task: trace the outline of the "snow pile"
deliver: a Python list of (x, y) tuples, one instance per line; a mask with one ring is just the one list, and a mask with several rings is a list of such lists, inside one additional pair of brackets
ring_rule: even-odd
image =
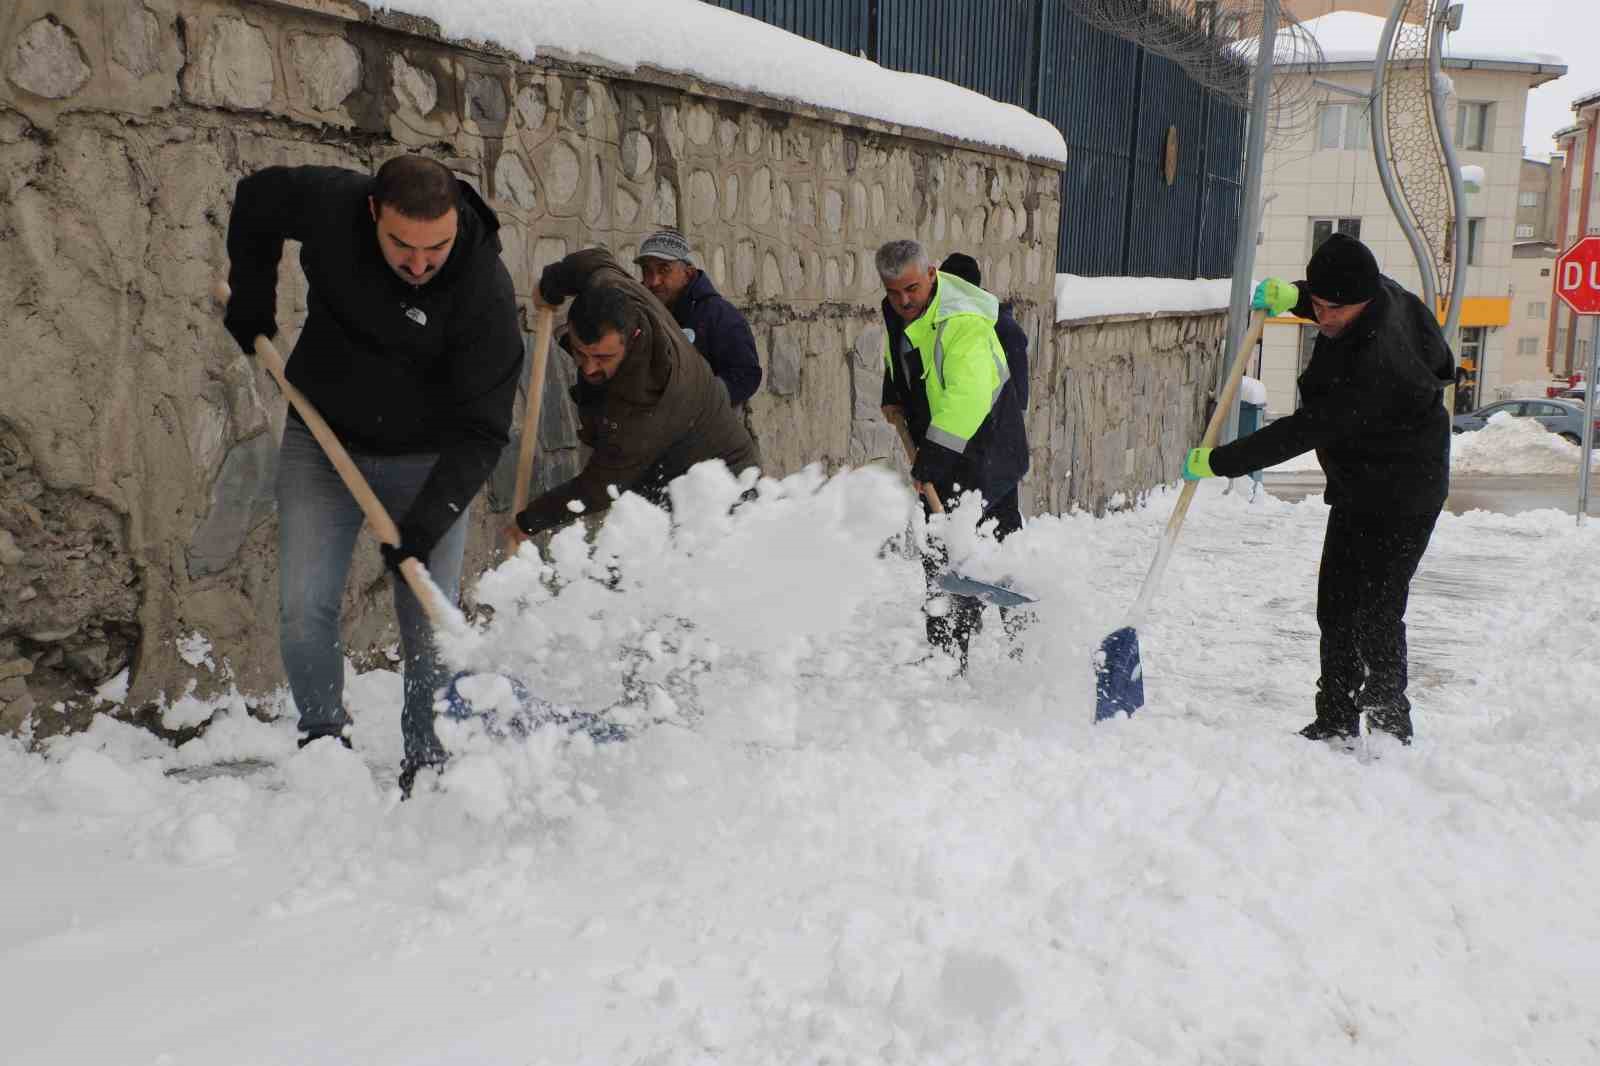
[(894, 71), (698, 0), (400, 0), (374, 0), (371, 6), (433, 19), (447, 38), (491, 42), (529, 60), (548, 50), (629, 72), (648, 67), (911, 127), (922, 128), (1056, 162), (1066, 162), (1065, 140), (1054, 125), (1025, 111), (939, 79)]
[(1534, 418), (1518, 418), (1503, 410), (1491, 416), (1483, 429), (1452, 436), (1451, 468), (1454, 473), (1505, 475), (1534, 474), (1567, 474), (1576, 472), (1583, 448), (1548, 430)]
[[(1133, 601), (1178, 493), (1108, 517), (1043, 516), (998, 547), (955, 518), (945, 529), (963, 566), (1010, 575), (1041, 598), (1017, 662), (992, 611), (965, 679), (923, 656), (921, 565), (881, 544), (904, 525), (910, 493), (882, 470), (763, 483), (760, 499), (725, 513), (738, 485), (713, 467), (678, 485), (680, 535), (625, 498), (592, 548), (564, 533), (548, 563), (523, 553), (484, 579), (498, 613), (470, 653), (505, 655), (545, 692), (591, 707), (675, 703), (681, 713), (623, 743), (597, 745), (549, 732), (460, 755), (437, 790), (397, 803), (399, 677), (384, 670), (350, 677), (356, 751), (325, 742), (297, 751), (288, 718), (269, 725), (225, 706), (202, 738), (177, 750), (110, 719), (34, 752), (0, 739), (0, 852), (8, 861), (0, 940), (7, 1062), (628, 1064), (871, 1062), (1160, 1065), (1177, 1061), (1285, 1064), (1588, 1062), (1600, 1021), (1593, 995), (1600, 723), (1583, 694), (1600, 690), (1599, 615), (1561, 592), (1600, 584), (1600, 531), (1555, 514), (1443, 516), (1413, 589), (1409, 618), (1418, 745), (1367, 765), (1294, 736), (1310, 715), (1317, 656), (1313, 601), (1326, 508), (1199, 487), (1168, 576), (1141, 636), (1149, 704), (1135, 719), (1093, 726), (1090, 654)], [(250, 752), (269, 766), (241, 778), (168, 772)]]
[(1176, 312), (1200, 312), (1225, 310), (1230, 303), (1231, 280), (1226, 278), (1192, 280), (1148, 277), (1088, 277), (1064, 273), (1056, 275), (1056, 322), (1113, 315), (1139, 315)]

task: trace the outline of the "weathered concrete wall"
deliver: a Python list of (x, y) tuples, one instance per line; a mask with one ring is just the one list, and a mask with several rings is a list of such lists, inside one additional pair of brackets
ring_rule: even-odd
[(1099, 513), (1120, 499), (1131, 503), (1154, 486), (1175, 480), (1187, 450), (1199, 442), (1208, 420), (1226, 332), (1225, 313), (1189, 315), (1113, 316), (1058, 323), (1032, 376), (1034, 396), (1029, 422), (1035, 499), (1044, 511), (1059, 511), (1075, 506)]
[[(445, 160), (481, 189), (504, 218), (505, 257), (526, 305), (542, 265), (574, 248), (604, 243), (625, 256), (659, 223), (684, 227), (718, 285), (751, 316), (768, 377), (749, 414), (772, 472), (895, 456), (897, 443), (878, 417), (878, 286), (870, 255), (882, 240), (916, 234), (937, 254), (966, 249), (1047, 350), (1058, 199), (1056, 169), (939, 137), (649, 72), (625, 76), (554, 57), (530, 64), (488, 49), (445, 42), (418, 20), (373, 14), (346, 0), (9, 0), (0, 10), (0, 481), (0, 728), (13, 728), (32, 711), (45, 731), (85, 717), (92, 687), (132, 665), (128, 708), (148, 707), (196, 678), (175, 644), (193, 630), (207, 635), (245, 693), (278, 685), (272, 476), (284, 405), (267, 379), (228, 339), (207, 294), (222, 265), (224, 228), (236, 179), (268, 163), (323, 163), (365, 168), (412, 148)], [(386, 583), (371, 544), (359, 549), (345, 612), (353, 651), (393, 641)], [(577, 468), (566, 361), (553, 359), (540, 434), (539, 483), (550, 484)], [(279, 318), (289, 345), (304, 314), (305, 286), (293, 254), (285, 256)], [(485, 564), (499, 516), (480, 504), (468, 569)], [(1053, 384), (1035, 392), (1087, 402), (1042, 350)], [(1058, 507), (1063, 493), (1046, 486), (1039, 500)], [(1055, 416), (1036, 409), (1036, 434)], [(504, 507), (505, 478), (488, 503)]]

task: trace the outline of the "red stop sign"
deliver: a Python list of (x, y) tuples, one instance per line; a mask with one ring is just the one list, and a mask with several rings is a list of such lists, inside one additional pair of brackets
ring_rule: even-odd
[(1556, 259), (1555, 294), (1577, 314), (1586, 315), (1600, 314), (1600, 235), (1589, 235), (1580, 239)]

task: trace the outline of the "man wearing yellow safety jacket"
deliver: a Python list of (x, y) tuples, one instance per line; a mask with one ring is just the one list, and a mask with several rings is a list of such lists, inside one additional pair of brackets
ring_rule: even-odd
[[(960, 503), (960, 493), (975, 490), (982, 494), (983, 522), (992, 522), (998, 539), (1022, 527), (1017, 490), (1030, 462), (1022, 409), (995, 326), (999, 304), (995, 296), (955, 276), (936, 271), (917, 241), (901, 240), (885, 244), (876, 253), (876, 266), (886, 291), (883, 308), (885, 326), (883, 412), (892, 421), (903, 417), (917, 450), (910, 475), (917, 484), (930, 483), (949, 509)], [(958, 656), (964, 671), (969, 639), (978, 626), (980, 604), (960, 599), (943, 611), (937, 606), (928, 613), (927, 634), (931, 645)], [(942, 545), (923, 557), (930, 584), (946, 563)]]

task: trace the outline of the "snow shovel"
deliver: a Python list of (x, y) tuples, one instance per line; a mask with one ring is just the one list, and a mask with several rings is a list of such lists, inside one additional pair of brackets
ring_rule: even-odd
[[(1167, 566), (1198, 482), (1185, 481), (1139, 595), (1124, 625), (1104, 639), (1094, 657), (1096, 676), (1096, 723), (1122, 712), (1130, 716), (1144, 704), (1144, 688), (1137, 632)], [(1266, 312), (1256, 310), (1233, 361), (1227, 381), (1199, 446), (1213, 447), (1227, 419), (1250, 353), (1261, 337)]]
[[(541, 303), (537, 316), (532, 365), (527, 393), (514, 492), (512, 520), (526, 507), (530, 495), (533, 464), (548, 358), (554, 323), (554, 308)], [(503, 552), (507, 556), (514, 555), (518, 547), (518, 540), (509, 533), (503, 537)]]
[[(986, 582), (966, 577), (950, 570), (939, 573), (936, 583), (941, 590), (949, 594), (978, 600), (999, 607), (1015, 607), (1037, 602), (1037, 598), (1004, 585)], [(904, 418), (891, 419), (901, 437), (909, 461), (915, 462), (916, 447)], [(932, 484), (923, 483), (923, 492), (931, 512), (938, 515), (946, 513), (936, 489)]]
[[(549, 722), (585, 729), (597, 738), (617, 728), (587, 712), (557, 705), (530, 695), (526, 681), (510, 674), (457, 672), (444, 694), (446, 716), (458, 719), (483, 718), (492, 735), (503, 735), (502, 720), (513, 732), (525, 734), (530, 727)], [(312, 404), (285, 376), (283, 358), (269, 338), (257, 335), (254, 344), (256, 358), (265, 367), (323, 449), (379, 540), (397, 547), (401, 542), (400, 531), (328, 424)], [(423, 562), (413, 557), (403, 560), (398, 569), (435, 630), (465, 631), (466, 621), (430, 577)], [(225, 308), (231, 292), (225, 281), (219, 281), (213, 294)], [(539, 322), (547, 349), (550, 334), (544, 327), (552, 318), (548, 312)]]

